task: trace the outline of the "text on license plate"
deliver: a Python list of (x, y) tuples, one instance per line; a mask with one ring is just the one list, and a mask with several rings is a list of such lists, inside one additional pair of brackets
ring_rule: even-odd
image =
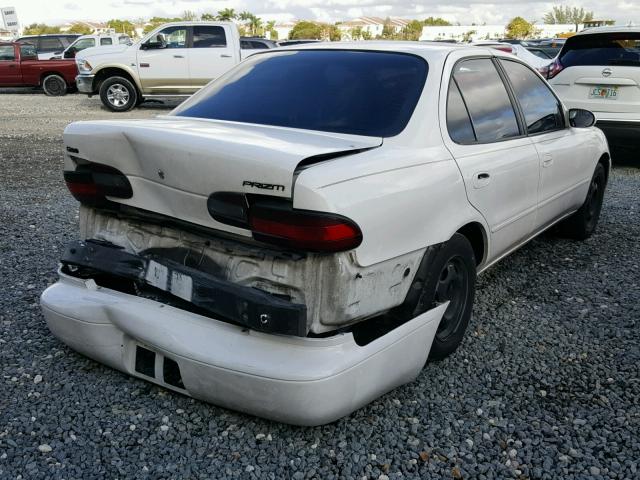
[(589, 94), (589, 98), (597, 98), (604, 99), (617, 100), (618, 96), (618, 87), (613, 87), (595, 86), (590, 89)]

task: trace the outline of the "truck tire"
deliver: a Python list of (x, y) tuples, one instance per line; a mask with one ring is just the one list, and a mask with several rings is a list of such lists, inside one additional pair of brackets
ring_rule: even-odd
[(470, 319), (474, 300), (477, 269), (474, 252), (469, 240), (463, 235), (455, 233), (448, 242), (429, 247), (417, 272), (404, 305), (395, 311), (406, 318), (413, 318), (433, 308), (438, 304), (449, 301), (450, 303), (441, 320), (429, 353), (429, 360), (440, 360), (455, 352), (462, 341)]
[(104, 106), (110, 110), (116, 112), (124, 112), (130, 110), (136, 106), (138, 101), (138, 93), (136, 88), (131, 81), (123, 77), (114, 76), (108, 78), (102, 82), (99, 92), (101, 100)]
[(44, 93), (48, 96), (62, 96), (66, 94), (68, 87), (66, 82), (63, 77), (57, 74), (50, 74), (45, 76), (42, 82), (42, 86)]

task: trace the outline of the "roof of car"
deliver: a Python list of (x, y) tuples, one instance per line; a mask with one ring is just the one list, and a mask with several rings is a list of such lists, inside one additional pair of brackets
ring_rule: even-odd
[(640, 33), (640, 26), (604, 26), (598, 27), (588, 28), (577, 33), (576, 36), (579, 35), (597, 34), (606, 33), (630, 33), (628, 32), (636, 33)]
[(340, 42), (319, 42), (308, 44), (302, 44), (280, 47), (283, 49), (308, 49), (312, 50), (323, 49), (350, 49), (380, 51), (391, 51), (409, 53), (441, 52), (454, 50), (467, 47), (467, 44), (453, 44), (437, 42), (399, 41), (355, 41), (349, 42), (342, 41)]

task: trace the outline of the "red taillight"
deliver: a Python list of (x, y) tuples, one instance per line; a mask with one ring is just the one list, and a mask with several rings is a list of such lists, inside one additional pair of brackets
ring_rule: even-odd
[(561, 72), (564, 68), (559, 59), (560, 58), (556, 58), (553, 62), (546, 66), (539, 69), (540, 73), (547, 79), (551, 79)]
[(94, 164), (83, 164), (73, 171), (65, 171), (64, 174), (65, 181), (69, 190), (76, 200), (82, 203), (95, 205), (107, 202), (106, 197), (131, 198), (132, 194), (132, 188), (126, 176), (117, 170), (104, 165)]

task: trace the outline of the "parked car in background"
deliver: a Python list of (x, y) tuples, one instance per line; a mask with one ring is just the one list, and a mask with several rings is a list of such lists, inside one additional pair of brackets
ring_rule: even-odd
[(79, 91), (90, 96), (98, 94), (103, 104), (110, 110), (120, 112), (130, 110), (148, 98), (187, 97), (214, 79), (222, 75), (241, 61), (240, 36), (236, 25), (231, 22), (178, 22), (163, 25), (148, 34), (141, 40), (129, 46), (97, 47), (84, 50), (76, 56), (79, 73), (77, 81)]
[(263, 38), (257, 37), (241, 37), (240, 41), (241, 55), (242, 59), (243, 59), (255, 53), (263, 51), (267, 49), (277, 48), (278, 44), (274, 41)]
[(109, 46), (118, 45), (130, 45), (133, 43), (130, 37), (125, 34), (102, 34), (98, 35), (82, 35), (77, 39), (62, 52), (57, 52), (52, 59), (58, 59), (62, 58), (69, 59), (75, 58), (77, 53), (88, 48)]
[(551, 60), (555, 58), (561, 50), (561, 46), (554, 47), (550, 46), (540, 45), (532, 45), (528, 43), (523, 45), (528, 51), (537, 56), (543, 59)]
[(47, 96), (60, 96), (75, 88), (75, 80), (77, 69), (74, 60), (39, 60), (37, 52), (34, 46), (29, 44), (11, 43), (0, 43), (0, 87), (42, 87)]
[(551, 63), (552, 59), (547, 58), (543, 58), (533, 53), (529, 48), (524, 46), (520, 44), (511, 45), (512, 49), (512, 53), (521, 59), (534, 68), (539, 69), (544, 67)]
[(562, 100), (571, 108), (584, 108), (593, 111), (597, 120), (596, 125), (605, 132), (614, 156), (633, 157), (636, 161), (640, 150), (640, 71), (640, 27), (598, 27), (583, 31), (568, 39), (555, 61), (547, 68), (543, 72)]
[(38, 59), (43, 60), (48, 60), (55, 56), (57, 52), (61, 52), (73, 43), (81, 35), (77, 34), (47, 34), (45, 35), (38, 35), (24, 36), (17, 39), (16, 42), (22, 45), (28, 44), (33, 46), (36, 48), (38, 55)]
[(317, 43), (322, 42), (322, 40), (312, 39), (296, 39), (292, 40), (286, 40), (278, 41), (278, 45), (282, 47), (287, 46), (298, 45), (312, 43)]
[(477, 274), (553, 225), (576, 240), (590, 237), (597, 225), (610, 166), (606, 140), (587, 110), (567, 110), (537, 71), (515, 57), (490, 48), (374, 41), (287, 47), (251, 56), (164, 117), (146, 120), (77, 122), (65, 128), (65, 183), (80, 203), (80, 238), (64, 251), (58, 282), (43, 293), (41, 303), (49, 329), (64, 342), (84, 354), (137, 377), (222, 406), (294, 424), (313, 425), (331, 422), (418, 375), (428, 357), (438, 360), (452, 354), (461, 344), (471, 316)]

